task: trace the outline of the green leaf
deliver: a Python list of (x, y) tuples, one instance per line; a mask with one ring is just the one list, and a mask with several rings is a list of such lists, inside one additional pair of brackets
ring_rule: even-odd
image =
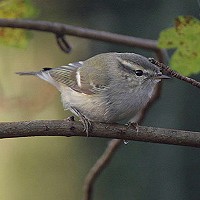
[(165, 48), (169, 49), (176, 48), (175, 52), (172, 56), (170, 63), (173, 69), (177, 71), (183, 75), (187, 76), (192, 74), (196, 74), (200, 72), (200, 21), (197, 19), (193, 17), (189, 16), (179, 16), (175, 21), (174, 26), (173, 28), (169, 28), (162, 31), (160, 34), (158, 42), (158, 46), (161, 48)]
[[(30, 0), (4, 0), (0, 2), (0, 18), (28, 18), (37, 16), (38, 12), (38, 10), (32, 5)], [(25, 48), (27, 45), (31, 37), (30, 38), (31, 34), (28, 31), (20, 29), (2, 28), (0, 28), (0, 43), (3, 44), (16, 47)]]

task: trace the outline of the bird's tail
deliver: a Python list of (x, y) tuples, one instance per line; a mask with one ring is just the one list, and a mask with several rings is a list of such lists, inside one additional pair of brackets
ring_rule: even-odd
[[(16, 72), (16, 74), (21, 75), (28, 75), (39, 76), (41, 74), (43, 73), (41, 72), (46, 72), (52, 69), (52, 68), (45, 67), (45, 69), (44, 67), (41, 71), (33, 72)], [(41, 78), (42, 77), (40, 77), (40, 78)]]
[(31, 75), (35, 76), (39, 73), (37, 72), (16, 72), (16, 74), (21, 75)]
[(36, 76), (48, 82), (53, 85), (59, 89), (59, 85), (58, 84), (52, 77), (49, 72), (52, 68), (44, 68), (40, 71), (34, 72), (16, 72), (16, 74), (24, 76), (22, 75), (29, 75)]

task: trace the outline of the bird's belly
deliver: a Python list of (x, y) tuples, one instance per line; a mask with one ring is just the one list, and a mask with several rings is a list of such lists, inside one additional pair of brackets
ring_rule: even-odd
[(148, 94), (144, 95), (145, 94), (140, 95), (140, 93), (137, 93), (137, 95), (133, 94), (127, 96), (126, 94), (119, 95), (115, 98), (109, 96), (103, 97), (105, 96), (87, 95), (74, 91), (69, 88), (68, 90), (62, 91), (62, 99), (65, 109), (69, 109), (69, 110), (73, 111), (73, 108), (77, 109), (79, 112), (91, 121), (103, 122), (108, 123), (117, 123), (122, 121), (127, 122), (131, 119), (146, 105), (150, 98)]
[(85, 94), (74, 91), (69, 88), (68, 90), (62, 91), (61, 95), (64, 108), (69, 110), (71, 111), (75, 114), (77, 114), (77, 113), (72, 111), (74, 107), (77, 110), (84, 116), (91, 121), (104, 122), (106, 122), (107, 121), (105, 116), (107, 105), (106, 107), (106, 102), (100, 97), (89, 95), (85, 95)]

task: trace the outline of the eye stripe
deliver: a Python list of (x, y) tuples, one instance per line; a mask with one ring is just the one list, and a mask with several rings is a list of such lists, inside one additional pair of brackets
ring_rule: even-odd
[(123, 70), (128, 72), (129, 73), (134, 73), (133, 69), (132, 68), (130, 63), (126, 62), (127, 61), (120, 59), (122, 58), (117, 57), (117, 59), (119, 62), (119, 67)]
[(127, 73), (132, 73), (133, 75), (133, 73), (137, 75), (136, 72), (137, 71), (142, 71), (142, 73), (144, 69), (143, 68), (143, 67), (138, 65), (134, 63), (129, 62), (118, 57), (117, 56), (117, 60), (119, 61), (119, 67), (123, 70), (129, 72)]

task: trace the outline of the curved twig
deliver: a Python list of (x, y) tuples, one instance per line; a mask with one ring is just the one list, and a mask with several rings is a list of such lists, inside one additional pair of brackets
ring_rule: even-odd
[(65, 36), (61, 35), (57, 34), (56, 36), (56, 40), (58, 45), (62, 51), (66, 53), (70, 53), (72, 48), (71, 47), (71, 46), (64, 37)]
[(84, 186), (84, 195), (83, 200), (90, 200), (92, 199), (92, 195), (94, 183), (97, 178), (99, 175), (109, 163), (111, 160), (114, 154), (122, 142), (122, 140), (120, 139), (112, 139), (109, 143), (106, 149), (99, 159), (96, 162), (90, 170), (85, 179)]

